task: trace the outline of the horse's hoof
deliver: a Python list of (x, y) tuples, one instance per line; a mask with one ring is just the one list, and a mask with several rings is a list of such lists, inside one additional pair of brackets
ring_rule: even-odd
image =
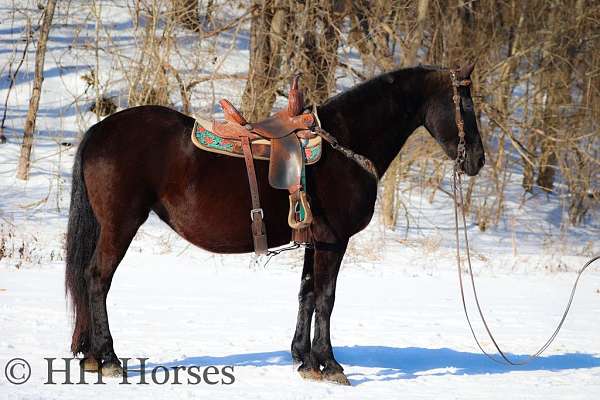
[(311, 368), (305, 368), (301, 366), (298, 370), (298, 372), (303, 379), (308, 380), (318, 381), (322, 380), (323, 377), (321, 371), (317, 369)]
[(91, 357), (86, 357), (80, 361), (80, 368), (81, 368), (86, 372), (94, 372), (94, 373), (98, 371), (99, 367), (98, 363), (96, 359)]
[(335, 371), (337, 372), (324, 372), (323, 375), (323, 379), (330, 382), (346, 386), (351, 386), (350, 382), (349, 381), (343, 372)]
[(101, 368), (103, 377), (121, 377), (123, 374), (123, 369), (119, 364), (112, 362), (108, 362), (110, 363), (104, 363)]

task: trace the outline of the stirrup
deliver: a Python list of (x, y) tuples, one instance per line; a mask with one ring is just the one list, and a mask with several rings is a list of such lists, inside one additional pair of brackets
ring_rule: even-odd
[[(300, 229), (305, 228), (311, 225), (313, 218), (309, 203), (305, 192), (299, 189), (298, 191), (289, 195), (289, 201), (290, 207), (288, 217), (288, 222), (289, 226), (293, 229)], [(304, 218), (301, 220), (297, 219), (296, 215), (300, 216), (301, 212), (300, 210), (304, 210)]]

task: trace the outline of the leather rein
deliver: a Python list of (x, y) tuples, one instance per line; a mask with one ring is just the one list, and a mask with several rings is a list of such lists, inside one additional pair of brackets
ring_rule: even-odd
[(335, 150), (343, 154), (344, 156), (353, 161), (372, 176), (378, 183), (379, 180), (378, 172), (372, 161), (363, 155), (359, 154), (348, 148), (339, 144), (338, 140), (329, 132), (322, 128), (318, 115), (316, 106), (313, 106), (312, 114), (315, 117), (316, 125), (313, 130), (313, 133), (319, 136), (324, 140)]
[[(528, 356), (522, 361), (511, 360), (500, 347), (489, 327), (482, 310), (477, 293), (471, 261), (470, 250), (467, 231), (462, 185), (463, 165), (466, 159), (466, 147), (464, 127), (464, 123), (460, 109), (461, 98), (458, 92), (458, 87), (467, 87), (471, 85), (471, 80), (457, 80), (456, 70), (451, 70), (450, 75), (453, 93), (453, 98), (456, 125), (458, 129), (459, 141), (457, 149), (457, 156), (454, 162), (453, 175), (453, 193), (455, 224), (456, 256), (462, 305), (472, 336), (481, 352), (494, 362), (505, 365), (517, 366), (526, 365), (545, 351), (553, 342), (562, 328), (571, 307), (579, 280), (583, 272), (594, 262), (600, 259), (600, 255), (592, 258), (579, 270), (564, 312), (556, 328), (544, 344), (534, 353)], [(478, 314), (489, 338), (500, 356), (500, 359), (485, 351), (474, 330), (467, 308), (466, 303), (461, 264), (460, 247), (459, 222), (458, 211), (460, 207), (461, 219), (464, 238), (466, 258), (472, 290)]]

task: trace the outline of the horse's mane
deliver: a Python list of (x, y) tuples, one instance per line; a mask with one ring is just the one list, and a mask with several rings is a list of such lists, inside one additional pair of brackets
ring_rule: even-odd
[[(399, 80), (410, 80), (411, 77), (419, 76), (423, 74), (428, 74), (432, 72), (443, 72), (448, 71), (448, 68), (432, 65), (421, 65), (396, 69), (388, 72), (383, 73), (364, 81), (333, 96), (326, 100), (322, 106), (332, 106), (341, 101), (346, 101), (353, 98), (368, 98), (372, 96), (376, 96), (381, 93), (382, 88), (389, 86), (389, 84)], [(431, 83), (437, 83), (442, 74), (432, 74), (432, 80), (427, 80)]]
[[(343, 104), (354, 104), (375, 101), (384, 93), (388, 93), (393, 85), (398, 90), (410, 93), (430, 93), (432, 88), (439, 87), (443, 82), (444, 72), (448, 71), (448, 68), (432, 65), (418, 65), (413, 67), (401, 68), (391, 71), (383, 73), (345, 90), (331, 97), (321, 104), (319, 108), (324, 109), (336, 109)], [(411, 102), (410, 96), (407, 101)]]

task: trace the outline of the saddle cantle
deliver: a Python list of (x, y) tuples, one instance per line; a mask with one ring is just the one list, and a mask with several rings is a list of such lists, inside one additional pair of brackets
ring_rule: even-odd
[(239, 157), (244, 157), (248, 175), (253, 209), (250, 212), (255, 252), (264, 255), (268, 249), (265, 226), (263, 221), (264, 212), (260, 206), (254, 163), (254, 159), (269, 159), (269, 183), (273, 188), (289, 190), (290, 210), (288, 216), (288, 223), (293, 230), (292, 240), (296, 242), (309, 242), (309, 227), (312, 221), (312, 215), (305, 191), (304, 173), (305, 167), (318, 161), (322, 150), (322, 140), (312, 130), (315, 125), (316, 117), (312, 114), (304, 112), (303, 94), (298, 85), (299, 79), (298, 75), (293, 78), (288, 98), (288, 107), (256, 123), (249, 123), (241, 113), (226, 99), (222, 99), (219, 103), (223, 109), (225, 121), (213, 121), (197, 120), (192, 135), (192, 140), (197, 147), (209, 151)]

